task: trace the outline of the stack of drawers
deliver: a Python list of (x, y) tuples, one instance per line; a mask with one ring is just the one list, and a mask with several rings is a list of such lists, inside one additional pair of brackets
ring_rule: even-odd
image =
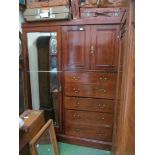
[(110, 142), (112, 141), (113, 119), (114, 106), (114, 102), (116, 91), (116, 74), (114, 73), (100, 72), (72, 72), (66, 71), (64, 76), (65, 92), (64, 102), (65, 112), (65, 134), (71, 136), (76, 136), (78, 137), (104, 141)]

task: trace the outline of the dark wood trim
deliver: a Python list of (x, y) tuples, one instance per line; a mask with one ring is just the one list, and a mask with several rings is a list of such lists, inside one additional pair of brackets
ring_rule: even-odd
[(91, 147), (99, 149), (108, 150), (110, 151), (112, 147), (112, 143), (111, 142), (107, 142), (96, 140), (94, 140), (83, 138), (71, 136), (67, 136), (62, 134), (57, 134), (57, 137), (58, 141), (64, 142), (68, 143), (82, 146)]
[(24, 83), (25, 93), (25, 97), (26, 109), (32, 109), (32, 104), (31, 95), (30, 82), (29, 71), (28, 73), (29, 67), (29, 61), (28, 56), (27, 41), (27, 37), (25, 32), (24, 31), (23, 29), (22, 36), (23, 45), (22, 48), (23, 54), (24, 70)]
[[(135, 68), (135, 59), (134, 38), (134, 30), (135, 32), (133, 23), (134, 21), (134, 2), (130, 0), (129, 7), (128, 5), (127, 19), (126, 28), (127, 26), (127, 31), (125, 32), (124, 39), (125, 44), (124, 47), (125, 47), (123, 51), (120, 52), (124, 52), (123, 60), (122, 73), (122, 81), (121, 92), (120, 96), (119, 105), (117, 102), (117, 106), (115, 110), (116, 115), (115, 118), (117, 117), (118, 121), (114, 120), (117, 124), (117, 128), (115, 124), (114, 132), (113, 147), (113, 154), (116, 155), (123, 155), (127, 154), (134, 155), (135, 153), (135, 104), (135, 100), (134, 102), (135, 96), (135, 84), (134, 86), (135, 74), (134, 72)], [(119, 114), (116, 113), (116, 109), (119, 108)]]
[(22, 47), (21, 54), (19, 56), (19, 69), (23, 70), (22, 71), (22, 75), (23, 89), (24, 105), (24, 109), (27, 109), (28, 107), (26, 103), (26, 95), (25, 82), (25, 73), (24, 68), (25, 70), (24, 64), (23, 51), (23, 43), (22, 34), (19, 30), (19, 37), (21, 41), (21, 49)]

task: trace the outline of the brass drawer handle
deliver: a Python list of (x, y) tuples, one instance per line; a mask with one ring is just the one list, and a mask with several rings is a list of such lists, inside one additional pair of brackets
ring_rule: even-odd
[(106, 128), (111, 128), (113, 126), (106, 124), (103, 126)]
[(103, 104), (98, 104), (98, 106), (97, 104), (98, 108), (103, 108), (107, 105)]
[(97, 133), (97, 135), (101, 136), (105, 136), (104, 133)]
[(77, 81), (81, 79), (80, 78), (79, 76), (75, 76), (74, 75), (73, 80)]
[(80, 132), (80, 129), (79, 128), (75, 128), (74, 131), (76, 132)]
[(79, 90), (75, 90), (74, 93), (79, 93)]
[(102, 93), (106, 93), (106, 90), (101, 88), (97, 90), (99, 91), (97, 92)]
[(74, 93), (79, 93), (80, 91), (81, 90), (77, 88), (73, 88)]
[(78, 114), (74, 114), (73, 117), (75, 119), (79, 119), (80, 117), (80, 115)]
[(105, 77), (99, 77), (98, 79), (101, 81), (107, 81), (109, 79)]

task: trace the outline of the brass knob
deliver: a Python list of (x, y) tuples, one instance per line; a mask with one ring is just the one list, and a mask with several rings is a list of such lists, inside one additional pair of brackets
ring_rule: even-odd
[(76, 104), (79, 105), (80, 103), (79, 104), (78, 100)]
[(103, 117), (100, 119), (104, 120), (106, 118)]
[(90, 53), (93, 54), (94, 54), (94, 48), (95, 47), (91, 46)]
[(75, 107), (79, 107), (80, 103), (79, 101), (78, 101), (74, 103)]

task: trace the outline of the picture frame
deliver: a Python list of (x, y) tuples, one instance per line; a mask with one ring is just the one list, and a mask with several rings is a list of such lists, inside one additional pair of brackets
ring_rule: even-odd
[[(34, 137), (30, 142), (30, 149), (31, 155), (41, 155), (45, 154), (54, 155), (59, 155), (58, 145), (57, 142), (54, 128), (53, 121), (54, 120), (50, 119), (48, 121)], [(42, 154), (43, 150), (45, 150), (44, 153), (43, 152)]]

